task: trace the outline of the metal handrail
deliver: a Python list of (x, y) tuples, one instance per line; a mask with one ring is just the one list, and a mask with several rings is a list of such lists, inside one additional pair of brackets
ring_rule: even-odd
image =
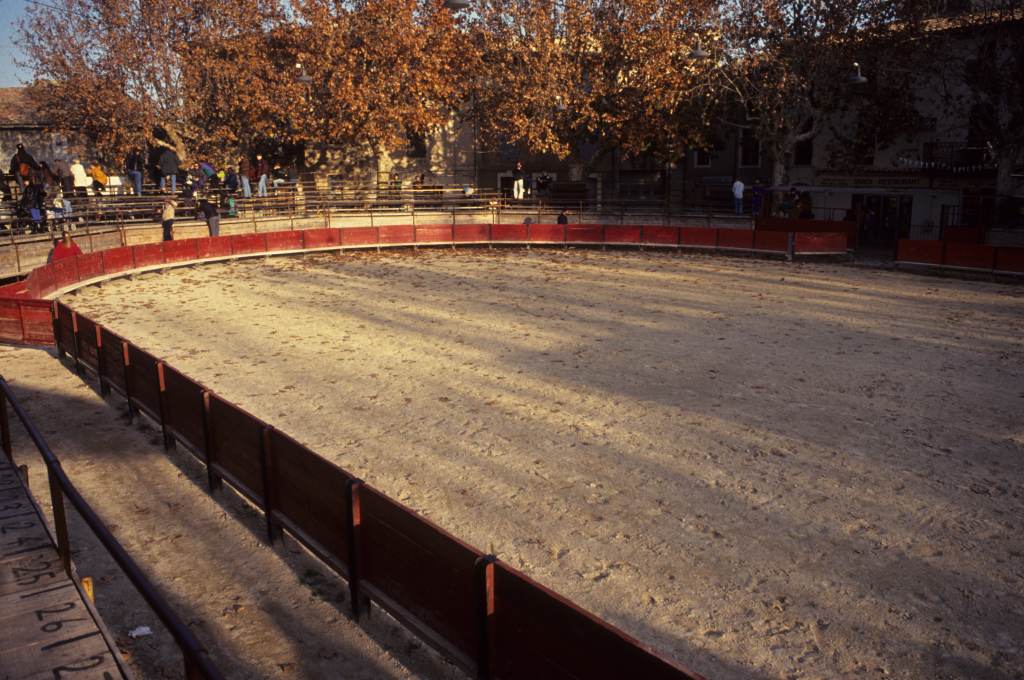
[(222, 680), (224, 676), (211, 660), (206, 650), (174, 611), (169, 604), (77, 490), (63, 470), (60, 462), (34, 424), (19, 404), (6, 380), (0, 375), (0, 424), (3, 448), (9, 460), (13, 461), (7, 406), (8, 401), (46, 463), (59, 553), (66, 573), (73, 579), (70, 557), (70, 547), (64, 501), (65, 496), (172, 635), (183, 655), (186, 678), (205, 678), (209, 680)]

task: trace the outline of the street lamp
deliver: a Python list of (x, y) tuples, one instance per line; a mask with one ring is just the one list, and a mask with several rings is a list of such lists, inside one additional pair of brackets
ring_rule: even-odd
[(299, 74), (296, 79), (299, 83), (307, 85), (312, 83), (313, 79), (306, 71), (302, 63), (298, 61), (295, 65), (296, 70), (298, 70)]
[(702, 48), (701, 44), (699, 39), (698, 39), (696, 47), (691, 50), (688, 55), (690, 59), (697, 60), (702, 60), (706, 59), (710, 57), (710, 53)]

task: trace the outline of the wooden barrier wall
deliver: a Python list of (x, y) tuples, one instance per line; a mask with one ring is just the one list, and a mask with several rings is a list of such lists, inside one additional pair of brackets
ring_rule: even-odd
[[(0, 288), (0, 341), (33, 344), (54, 344), (48, 316), (42, 311), (47, 304), (43, 298), (59, 291), (121, 273), (202, 260), (308, 250), (406, 246), (411, 245), (453, 245), (469, 243), (619, 245), (706, 249), (760, 253), (789, 253), (791, 234), (768, 230), (759, 232), (743, 229), (685, 227), (655, 225), (551, 224), (427, 224), (313, 229), (220, 236), (117, 247), (62, 260), (36, 268), (26, 279)], [(844, 234), (798, 233), (793, 240), (792, 254), (845, 254)]]
[(950, 241), (901, 239), (898, 244), (897, 261), (904, 264), (924, 265), (981, 271), (997, 274), (1024, 274), (1024, 248), (1018, 247), (993, 246), (975, 243)]
[(57, 351), (99, 378), (101, 391), (113, 390), (127, 398), (130, 412), (145, 411), (161, 425), (168, 444), (179, 442), (207, 466), (211, 492), (224, 480), (262, 509), (271, 543), (284, 529), (348, 581), (354, 617), (358, 618), (367, 600), (376, 603), (465, 670), (480, 677), (511, 680), (564, 677), (600, 680), (633, 677), (657, 680), (701, 680), (701, 676), (680, 667), (504, 563), (463, 542), (421, 516), (163, 362), (58, 301), (52, 305)]

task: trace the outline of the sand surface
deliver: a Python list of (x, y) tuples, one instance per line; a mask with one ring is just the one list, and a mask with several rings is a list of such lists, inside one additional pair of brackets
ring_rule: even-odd
[[(159, 431), (141, 421), (129, 425), (123, 403), (116, 399), (108, 403), (46, 351), (0, 347), (0, 368), (75, 485), (188, 626), (231, 680), (262, 678), (306, 678), (372, 680), (383, 678), (460, 678), (465, 677), (388, 617), (376, 615), (357, 626), (348, 616), (347, 590), (338, 578), (289, 539), (271, 549), (265, 545), (261, 515), (233, 494), (206, 495), (204, 469), (183, 451), (164, 453)], [(69, 529), (78, 575), (93, 577), (98, 611), (137, 678), (183, 678), (181, 655), (172, 638), (88, 528), (69, 507)], [(50, 505), (45, 466), (19, 424), (13, 426), (16, 463), (30, 466), (30, 486), (49, 517)], [(128, 633), (143, 625), (154, 633), (133, 639)]]
[[(432, 251), (271, 259), (178, 270), (105, 284), (68, 299), (77, 308), (481, 548), (488, 550), (668, 655), (713, 678), (1021, 678), (1024, 670), (1024, 288), (917, 276), (834, 264), (794, 264), (659, 253), (516, 250), (512, 251)], [(308, 611), (303, 624), (317, 631), (318, 613)], [(169, 480), (168, 494), (191, 486)]]

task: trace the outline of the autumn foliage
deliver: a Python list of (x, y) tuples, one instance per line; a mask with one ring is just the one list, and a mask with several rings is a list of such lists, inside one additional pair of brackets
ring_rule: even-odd
[(827, 3), (768, 0), (476, 0), (468, 10), (452, 10), (439, 0), (56, 0), (32, 6), (22, 28), (22, 44), (35, 78), (30, 90), (58, 129), (80, 130), (107, 156), (116, 158), (141, 142), (174, 147), (184, 160), (195, 154), (226, 157), (269, 143), (339, 151), (352, 162), (406, 147), (412, 135), (425, 136), (459, 118), (474, 125), (481, 141), (566, 156), (587, 147), (675, 160), (689, 147), (702, 147), (735, 127), (753, 127), (782, 159), (802, 136), (814, 135), (835, 94), (828, 88), (871, 40), (890, 40), (914, 30), (918, 6), (910, 0), (839, 0)]

